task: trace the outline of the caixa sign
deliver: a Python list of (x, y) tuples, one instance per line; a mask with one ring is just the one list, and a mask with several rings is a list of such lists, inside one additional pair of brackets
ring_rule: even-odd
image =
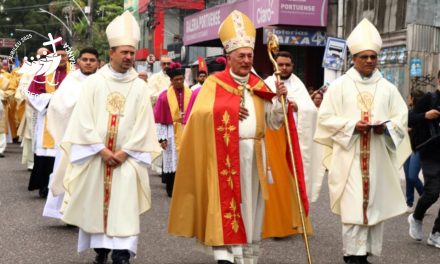
[(308, 30), (296, 29), (285, 27), (265, 27), (263, 30), (263, 44), (267, 44), (267, 38), (270, 31), (273, 34), (277, 35), (280, 45), (303, 46), (320, 46), (324, 47), (326, 44), (326, 34), (324, 31)]

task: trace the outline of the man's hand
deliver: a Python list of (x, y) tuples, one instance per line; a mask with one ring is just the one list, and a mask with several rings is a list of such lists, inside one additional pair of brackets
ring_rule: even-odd
[(361, 120), (356, 123), (355, 130), (360, 133), (367, 133), (370, 128), (369, 124), (365, 121)]
[(241, 106), (240, 105), (239, 116), (239, 120), (242, 121), (246, 119), (249, 115), (248, 110), (245, 108)]
[(164, 140), (160, 142), (160, 144), (162, 148), (162, 149), (166, 150), (166, 149), (168, 145), (168, 144), (167, 140)]
[(286, 97), (287, 93), (287, 89), (284, 84), (284, 82), (280, 81), (276, 81), (276, 94), (279, 100), (281, 101), (281, 96), (282, 96)]
[(298, 106), (295, 101), (293, 101), (289, 100), (289, 103), (292, 107), (294, 112), (297, 112), (298, 110)]
[(117, 159), (118, 163), (115, 167), (122, 164), (123, 163), (127, 160), (128, 156), (128, 154), (122, 150), (119, 150), (115, 152), (113, 156), (116, 161)]
[(115, 167), (119, 165), (119, 161), (116, 159), (115, 158), (113, 152), (107, 148), (103, 148), (99, 153), (99, 154), (103, 160), (105, 164), (106, 164), (112, 167)]
[(435, 119), (436, 119), (440, 116), (440, 112), (438, 110), (434, 109), (431, 110), (425, 113), (425, 118), (430, 120)]

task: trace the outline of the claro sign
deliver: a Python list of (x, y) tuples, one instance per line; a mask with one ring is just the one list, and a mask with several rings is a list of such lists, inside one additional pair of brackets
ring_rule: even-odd
[(255, 15), (257, 27), (264, 24), (270, 23), (274, 22), (271, 20), (274, 19), (276, 15), (275, 16), (275, 12), (276, 8), (274, 8), (274, 4), (275, 0), (256, 0), (254, 6), (255, 4), (256, 10)]

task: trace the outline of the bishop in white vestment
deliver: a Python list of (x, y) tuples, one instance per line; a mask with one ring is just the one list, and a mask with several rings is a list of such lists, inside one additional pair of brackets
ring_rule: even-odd
[(380, 255), (382, 250), (383, 222), (406, 212), (406, 203), (400, 184), (399, 169), (403, 160), (402, 156), (408, 156), (411, 151), (408, 147), (407, 122), (407, 107), (397, 88), (385, 79), (376, 68), (377, 58), (382, 43), (378, 30), (365, 18), (353, 31), (346, 42), (353, 56), (354, 67), (332, 83), (327, 91), (318, 113), (318, 125), (314, 140), (331, 148), (332, 156), (329, 166), (329, 186), (331, 211), (341, 216), (342, 226), (344, 260), (348, 263), (367, 263), (367, 254)]

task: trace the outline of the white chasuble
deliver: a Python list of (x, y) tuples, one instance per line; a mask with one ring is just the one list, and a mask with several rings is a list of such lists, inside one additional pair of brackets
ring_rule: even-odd
[(139, 231), (139, 215), (151, 208), (151, 193), (149, 185), (148, 172), (146, 164), (132, 157), (129, 152), (138, 153), (141, 157), (143, 153), (160, 153), (160, 148), (156, 134), (152, 109), (146, 84), (142, 80), (137, 78), (137, 73), (132, 69), (124, 74), (114, 73), (109, 66), (101, 68), (98, 72), (83, 83), (83, 90), (70, 118), (61, 146), (72, 162), (71, 146), (76, 145), (86, 145), (91, 146), (103, 144), (112, 151), (123, 150), (129, 154), (128, 158), (122, 165), (112, 169), (104, 163), (98, 152), (79, 163), (69, 164), (64, 179), (64, 185), (67, 196), (64, 201), (66, 205), (63, 211), (63, 221), (80, 227), (84, 232), (94, 234), (104, 234), (110, 237), (124, 237), (137, 235)]
[[(341, 215), (342, 223), (371, 226), (398, 215), (406, 212), (406, 204), (400, 184), (399, 170), (399, 155), (406, 156), (411, 152), (403, 142), (408, 141), (407, 128), (407, 107), (396, 87), (383, 78), (377, 69), (369, 79), (363, 79), (355, 69), (351, 68), (347, 73), (333, 82), (326, 93), (318, 115), (318, 124), (314, 139), (320, 143), (332, 148), (332, 156), (330, 161), (328, 177), (331, 207), (332, 212)], [(375, 134), (372, 129), (368, 134), (361, 134), (355, 131), (355, 125), (361, 119), (373, 124), (380, 122), (387, 122), (384, 135)]]

